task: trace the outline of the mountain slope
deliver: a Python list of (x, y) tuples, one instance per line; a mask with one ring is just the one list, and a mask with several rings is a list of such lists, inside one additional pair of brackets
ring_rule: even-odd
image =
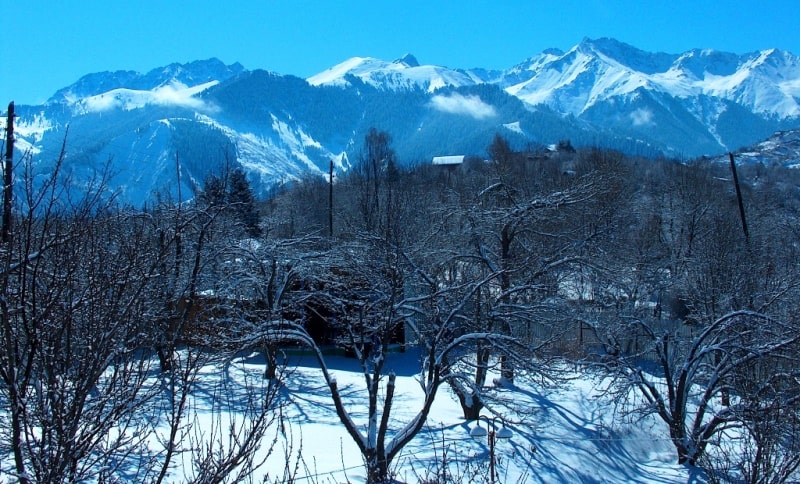
[[(766, 139), (749, 147), (742, 148), (735, 153), (736, 162), (740, 164), (760, 164), (766, 167), (775, 167), (800, 168), (800, 129), (792, 129), (794, 130), (778, 131)], [(713, 161), (720, 163), (729, 163), (728, 155), (713, 158)]]
[(665, 155), (686, 158), (723, 153), (762, 140), (775, 131), (800, 126), (800, 60), (792, 54), (773, 49), (742, 55), (698, 49), (679, 54), (649, 53), (612, 39), (586, 39), (568, 51), (549, 49), (504, 71), (454, 69), (420, 64), (411, 54), (391, 62), (370, 58), (352, 58), (305, 80), (212, 59), (157, 68), (143, 74), (125, 71), (90, 74), (57, 92), (42, 106), (17, 106), (16, 134), (18, 153), (29, 153), (43, 172), (56, 158), (66, 135), (68, 166), (78, 181), (107, 164), (115, 176), (113, 185), (128, 203), (141, 204), (158, 193), (176, 196), (178, 179), (185, 198), (209, 175), (232, 161), (244, 167), (258, 192), (311, 173), (324, 176), (332, 159), (338, 171), (346, 171), (357, 161), (364, 135), (372, 126), (389, 132), (400, 161), (406, 163), (425, 162), (435, 155), (462, 154), (483, 156), (495, 132), (506, 136), (514, 145), (549, 144), (568, 138), (576, 146), (596, 145), (648, 156)]
[[(551, 49), (502, 72), (452, 70), (440, 67), (408, 65), (402, 62), (388, 63), (371, 59), (354, 58), (309, 79), (312, 84), (348, 86), (348, 76), (357, 77), (379, 88), (393, 90), (414, 86), (431, 91), (444, 86), (460, 87), (486, 83), (496, 85), (531, 106), (545, 105), (563, 116), (573, 116), (597, 126), (608, 126), (610, 115), (614, 129), (625, 135), (652, 142), (667, 154), (693, 156), (730, 150), (764, 137), (775, 130), (796, 125), (800, 117), (800, 57), (774, 49), (740, 55), (709, 50), (694, 50), (681, 54), (649, 53), (612, 39), (585, 39), (567, 52)], [(662, 133), (652, 140), (654, 128)], [(734, 123), (741, 126), (738, 130), (732, 129)]]

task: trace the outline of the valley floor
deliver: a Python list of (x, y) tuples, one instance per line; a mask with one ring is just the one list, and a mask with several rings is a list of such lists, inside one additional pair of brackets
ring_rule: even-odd
[[(585, 483), (617, 482), (638, 483), (704, 482), (702, 471), (676, 464), (675, 454), (662, 423), (651, 418), (638, 419), (628, 416), (604, 395), (601, 379), (574, 372), (570, 380), (557, 388), (542, 389), (532, 382), (518, 379), (516, 388), (498, 390), (499, 406), (514, 436), (507, 442), (499, 441), (495, 449), (500, 482)], [(259, 471), (274, 478), (285, 474), (287, 453), (297, 482), (364, 482), (365, 474), (359, 450), (339, 421), (324, 381), (314, 359), (300, 356), (289, 360), (290, 373), (281, 392), (286, 435), (278, 435), (277, 448)], [(402, 452), (393, 464), (396, 480), (403, 482), (427, 482), (444, 473), (456, 482), (488, 482), (488, 443), (470, 438), (472, 423), (464, 420), (457, 400), (447, 387), (442, 386), (424, 429)], [(398, 375), (390, 428), (396, 431), (412, 419), (420, 407), (422, 394), (415, 378), (418, 356), (412, 352), (391, 355), (387, 368)], [(348, 407), (357, 421), (360, 417), (365, 425), (366, 395), (363, 376), (355, 360), (337, 356), (328, 358), (329, 367), (348, 400)], [(229, 372), (263, 372), (262, 360), (254, 354), (237, 360)]]
[[(567, 381), (557, 387), (543, 388), (530, 379), (518, 378), (514, 389), (496, 389), (496, 409), (505, 419), (514, 436), (496, 445), (497, 483), (705, 483), (703, 471), (676, 464), (675, 451), (667, 439), (664, 424), (653, 418), (632, 418), (603, 392), (603, 380), (574, 368)], [(254, 459), (264, 463), (244, 482), (281, 482), (288, 479), (298, 483), (356, 483), (365, 481), (365, 470), (357, 447), (340, 422), (316, 361), (311, 356), (289, 355), (274, 411), (275, 419), (266, 432)], [(191, 448), (217, 434), (225, 442), (231, 429), (247, 421), (252, 405), (264, 393), (264, 357), (256, 353), (239, 355), (231, 361), (203, 366), (192, 389), (186, 427), (166, 482), (189, 482), (195, 475)], [(469, 436), (473, 423), (463, 419), (458, 401), (446, 385), (442, 386), (423, 430), (402, 450), (391, 466), (397, 482), (488, 482), (489, 452), (486, 440), (477, 441)], [(395, 397), (389, 426), (391, 437), (419, 412), (422, 393), (416, 378), (419, 354), (412, 349), (405, 353), (391, 353), (385, 369), (397, 373)], [(365, 429), (367, 404), (364, 377), (356, 360), (342, 356), (328, 356), (327, 361), (353, 419)], [(166, 424), (168, 413), (163, 405), (151, 422), (162, 439), (169, 433)], [(13, 461), (5, 448), (0, 483), (11, 482)], [(153, 456), (163, 452), (163, 447), (154, 436), (150, 439)]]

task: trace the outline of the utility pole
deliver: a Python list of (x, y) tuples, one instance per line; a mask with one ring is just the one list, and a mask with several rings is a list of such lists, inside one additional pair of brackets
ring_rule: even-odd
[[(735, 187), (740, 215), (742, 227), (745, 239), (746, 247), (749, 254), (751, 248), (750, 246), (749, 231), (746, 221), (744, 204), (737, 172), (734, 155), (732, 152), (729, 152), (729, 156), (733, 179)], [(722, 392), (721, 399), (722, 406), (730, 406), (730, 391), (725, 387)], [(748, 281), (752, 274), (747, 274)], [(750, 302), (752, 307), (752, 296)], [(718, 355), (714, 358), (719, 359)]]
[(332, 238), (333, 236), (333, 188), (334, 166), (332, 158), (330, 161), (329, 178), (329, 214), (329, 237)]
[(749, 233), (745, 215), (745, 210), (740, 186), (737, 173), (733, 152), (729, 152), (730, 163), (733, 176), (738, 203), (741, 221), (744, 234), (746, 242), (747, 242), (749, 246)]
[(12, 209), (13, 170), (14, 120), (14, 103), (13, 101), (8, 104), (8, 110), (6, 132), (6, 151), (4, 171), (3, 198), (2, 239), (2, 243), (8, 243), (10, 239), (11, 211)]

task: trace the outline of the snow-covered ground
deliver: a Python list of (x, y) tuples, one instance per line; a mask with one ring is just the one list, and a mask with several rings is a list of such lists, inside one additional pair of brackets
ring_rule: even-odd
[[(508, 441), (499, 441), (495, 451), (500, 482), (587, 483), (598, 482), (655, 483), (704, 482), (702, 471), (676, 464), (675, 451), (668, 440), (664, 424), (652, 418), (635, 420), (626, 416), (603, 392), (603, 380), (587, 373), (572, 372), (570, 380), (557, 387), (542, 388), (533, 382), (518, 379), (517, 388), (498, 390), (502, 411), (514, 436)], [(280, 392), (283, 433), (277, 423), (268, 433), (259, 452), (265, 453), (274, 435), (278, 437), (271, 454), (253, 478), (257, 483), (264, 474), (274, 478), (284, 476), (288, 459), (295, 482), (364, 482), (365, 472), (358, 448), (340, 423), (316, 360), (309, 356), (289, 356), (286, 381)], [(447, 387), (443, 385), (422, 432), (404, 448), (392, 465), (397, 480), (403, 482), (429, 481), (443, 472), (443, 462), (452, 482), (488, 482), (489, 451), (486, 441), (477, 441), (469, 436), (474, 423), (463, 420), (458, 402)], [(413, 350), (403, 354), (391, 354), (386, 368), (398, 374), (390, 430), (397, 431), (419, 411), (422, 393), (416, 380), (418, 356)], [(364, 379), (356, 360), (331, 355), (327, 361), (347, 402), (347, 407), (356, 421), (365, 423), (367, 403)], [(216, 367), (204, 369), (198, 388), (211, 384), (224, 373), (235, 383), (256, 382), (264, 370), (263, 358), (253, 354), (236, 358), (225, 370)], [(195, 407), (203, 427), (212, 426), (212, 416), (199, 404)], [(174, 482), (183, 481), (179, 467), (173, 473)]]

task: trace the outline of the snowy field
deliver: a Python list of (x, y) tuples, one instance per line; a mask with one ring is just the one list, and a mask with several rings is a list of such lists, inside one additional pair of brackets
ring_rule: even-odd
[[(667, 439), (664, 424), (654, 419), (636, 420), (626, 415), (603, 394), (602, 380), (574, 372), (568, 381), (556, 388), (540, 388), (532, 382), (518, 379), (516, 388), (497, 391), (501, 411), (514, 435), (509, 441), (497, 441), (496, 454), (499, 482), (648, 483), (705, 482), (701, 471), (676, 464), (675, 450)], [(271, 480), (293, 475), (295, 482), (365, 482), (365, 472), (358, 448), (341, 424), (315, 359), (309, 356), (289, 356), (285, 383), (280, 391), (280, 419), (273, 424), (262, 441), (259, 459), (266, 457), (265, 462), (251, 478), (258, 483), (265, 475)], [(486, 439), (478, 441), (469, 436), (474, 423), (463, 420), (458, 402), (447, 386), (442, 385), (424, 429), (403, 450), (391, 465), (398, 482), (433, 482), (446, 475), (450, 482), (488, 482), (489, 451)], [(226, 398), (215, 382), (226, 381), (231, 389), (258, 385), (264, 370), (263, 358), (253, 354), (235, 359), (227, 367), (207, 366), (201, 373), (193, 406), (200, 428), (210, 429), (219, 422), (220, 412), (210, 412), (203, 406), (217, 398)], [(415, 378), (419, 356), (414, 352), (391, 354), (387, 368), (397, 373), (397, 386), (389, 434), (405, 425), (420, 409), (422, 393)], [(357, 422), (365, 423), (367, 400), (363, 376), (356, 360), (330, 355), (327, 362), (347, 400), (347, 408)], [(171, 482), (184, 482), (183, 471), (179, 460), (170, 477)], [(202, 390), (207, 385), (217, 388), (210, 393)], [(274, 438), (271, 455), (265, 454)], [(222, 410), (223, 420), (233, 417)]]

